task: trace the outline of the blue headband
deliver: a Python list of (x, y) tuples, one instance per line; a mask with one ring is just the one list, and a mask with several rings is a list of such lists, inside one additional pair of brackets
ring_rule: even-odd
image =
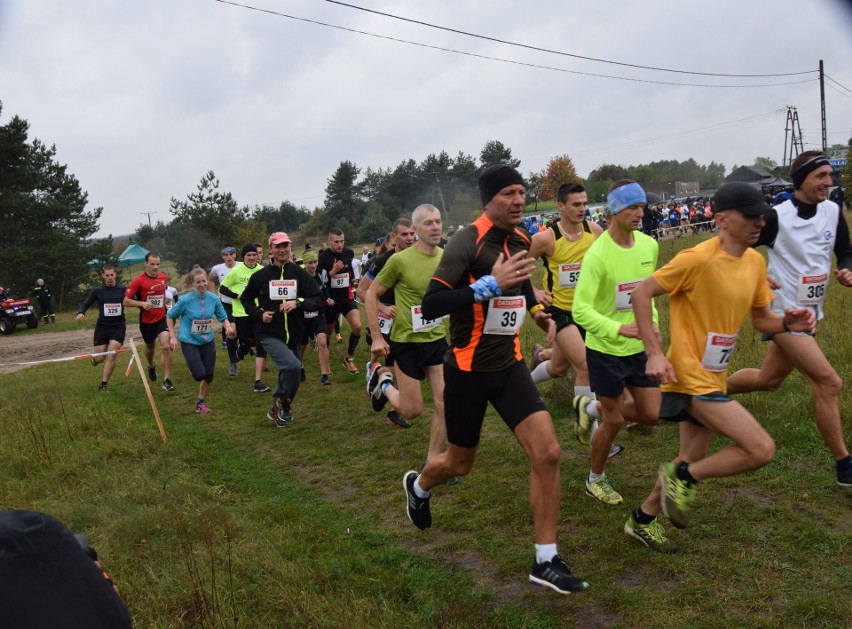
[(623, 210), (635, 204), (639, 203), (646, 204), (646, 196), (644, 191), (638, 183), (633, 182), (620, 187), (610, 192), (607, 196), (607, 200), (611, 215), (614, 215)]

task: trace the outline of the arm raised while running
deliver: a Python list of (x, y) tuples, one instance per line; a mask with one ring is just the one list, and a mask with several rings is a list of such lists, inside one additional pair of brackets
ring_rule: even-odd
[(761, 332), (769, 334), (780, 334), (786, 332), (803, 332), (813, 335), (815, 331), (816, 322), (814, 314), (811, 309), (807, 308), (796, 309), (786, 308), (783, 317), (776, 316), (768, 306), (757, 308), (752, 308), (751, 315), (753, 327)]

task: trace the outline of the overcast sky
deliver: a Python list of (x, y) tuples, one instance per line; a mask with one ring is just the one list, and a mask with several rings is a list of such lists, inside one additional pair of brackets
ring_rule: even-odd
[[(148, 218), (170, 221), (169, 200), (192, 192), (204, 172), (211, 169), (241, 205), (289, 201), (312, 208), (323, 203), (325, 183), (343, 159), (365, 168), (393, 167), (406, 158), (421, 160), (430, 153), (463, 151), (476, 157), (487, 140), (499, 140), (510, 147), (524, 174), (542, 169), (552, 155), (569, 154), (583, 177), (602, 163), (635, 164), (664, 159), (723, 162), (729, 170), (760, 155), (782, 161), (786, 105), (797, 107), (807, 149), (821, 144), (818, 61), (825, 60), (826, 82), (828, 144), (847, 142), (852, 126), (852, 9), (844, 0), (756, 0), (604, 2), (597, 0), (432, 0), (352, 0), (358, 6), (472, 33), (576, 55), (691, 72), (745, 74), (810, 73), (798, 76), (739, 78), (650, 71), (525, 49), (409, 23), (320, 0), (240, 0), (243, 5), (423, 44), (565, 71), (505, 63), (381, 39), (209, 0), (0, 0), (0, 125), (16, 114), (31, 122), (31, 135), (57, 147), (58, 155), (89, 193), (89, 208), (104, 207), (99, 235), (129, 233)], [(576, 72), (682, 84), (744, 85), (788, 83), (769, 87), (714, 88), (597, 78)]]

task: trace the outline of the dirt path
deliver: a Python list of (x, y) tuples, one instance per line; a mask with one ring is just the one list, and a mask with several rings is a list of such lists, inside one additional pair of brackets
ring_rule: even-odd
[[(92, 347), (93, 329), (82, 329), (59, 332), (55, 332), (25, 335), (10, 335), (0, 337), (0, 373), (9, 373), (26, 368), (27, 365), (15, 365), (11, 363), (52, 359), (91, 353)], [(141, 335), (136, 324), (129, 324), (127, 328), (127, 339), (133, 336), (137, 343), (141, 343)]]

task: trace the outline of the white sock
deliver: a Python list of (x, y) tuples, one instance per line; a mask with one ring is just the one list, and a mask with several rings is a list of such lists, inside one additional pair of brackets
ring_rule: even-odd
[(590, 483), (594, 483), (604, 478), (605, 476), (605, 472), (600, 474), (593, 473), (590, 469), (590, 472), (588, 478), (588, 482)]
[(419, 475), (418, 478), (414, 481), (413, 486), (414, 491), (415, 495), (419, 498), (426, 498), (430, 497), (430, 492), (423, 490), (419, 482)]
[(532, 379), (535, 385), (546, 381), (552, 379), (552, 376), (548, 373), (547, 368), (549, 361), (545, 361), (540, 363), (531, 374)]
[(558, 554), (556, 542), (551, 544), (535, 544), (536, 558), (537, 563), (542, 564), (550, 561)]
[(595, 419), (600, 419), (601, 417), (600, 413), (598, 409), (598, 404), (597, 400), (593, 399), (586, 405), (586, 411), (589, 416)]
[(590, 397), (589, 398), (595, 401), (596, 397), (589, 385), (575, 385), (574, 390), (574, 398), (582, 396)]

